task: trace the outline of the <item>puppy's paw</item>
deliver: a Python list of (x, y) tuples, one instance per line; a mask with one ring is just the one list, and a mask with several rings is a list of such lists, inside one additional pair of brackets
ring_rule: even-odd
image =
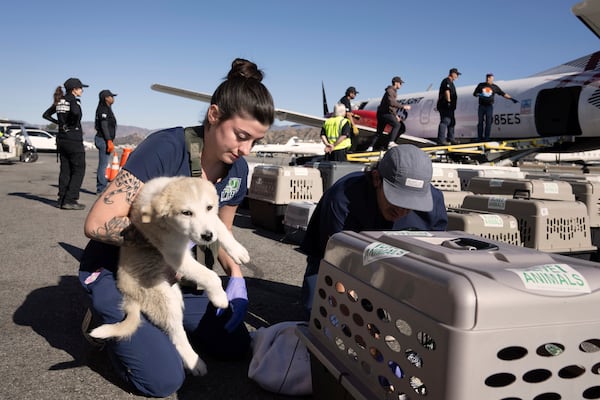
[(216, 290), (206, 290), (209, 299), (216, 308), (220, 308), (225, 309), (229, 306), (229, 301), (226, 293), (221, 287)]
[(240, 243), (236, 243), (226, 249), (227, 252), (234, 261), (238, 264), (242, 264), (246, 263), (250, 261), (250, 256), (246, 248), (239, 244)]
[(190, 369), (191, 374), (195, 376), (203, 376), (207, 374), (207, 367), (204, 361), (199, 357), (198, 358), (196, 364), (191, 368)]
[(193, 364), (186, 365), (186, 367), (190, 372), (192, 375), (197, 376), (204, 376), (208, 372), (208, 368), (206, 368), (206, 364), (202, 360), (200, 357), (196, 356)]

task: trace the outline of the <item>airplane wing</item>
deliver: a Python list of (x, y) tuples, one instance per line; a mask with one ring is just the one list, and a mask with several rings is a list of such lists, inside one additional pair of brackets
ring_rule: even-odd
[(598, 1), (590, 0), (585, 0), (576, 4), (572, 7), (572, 11), (574, 15), (580, 19), (596, 36), (600, 38), (600, 4)]
[(287, 110), (281, 109), (276, 108), (275, 113), (277, 119), (281, 121), (287, 121), (309, 126), (316, 127), (321, 127), (326, 119), (322, 117), (318, 117)]
[[(275, 108), (275, 114), (277, 119), (283, 121), (287, 121), (308, 126), (321, 128), (326, 118), (309, 115), (283, 109)], [(192, 91), (159, 84), (153, 84), (150, 89), (160, 92), (190, 99), (209, 103), (212, 96), (206, 93)], [(364, 142), (366, 146), (370, 143), (371, 139), (376, 132), (376, 129), (371, 127), (358, 125), (359, 131), (358, 137), (360, 142)], [(429, 145), (433, 143), (429, 140), (404, 134), (402, 134), (400, 141), (414, 144), (418, 146)]]
[[(282, 121), (288, 121), (308, 126), (321, 127), (325, 120), (325, 118), (308, 115), (282, 109), (277, 109), (276, 107), (275, 112), (276, 118)], [(152, 84), (150, 89), (156, 91), (203, 102), (210, 103), (212, 95), (205, 93), (199, 92), (158, 84)]]
[(163, 85), (159, 84), (154, 84), (150, 86), (152, 90), (173, 95), (199, 101), (210, 103), (212, 95), (205, 93), (197, 92)]

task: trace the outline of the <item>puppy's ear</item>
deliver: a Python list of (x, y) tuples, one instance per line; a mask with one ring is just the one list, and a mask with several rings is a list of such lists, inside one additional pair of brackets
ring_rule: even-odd
[(151, 208), (150, 212), (154, 211), (153, 212), (155, 217), (160, 218), (166, 217), (170, 214), (171, 210), (171, 190), (164, 190), (156, 196), (154, 198), (151, 203)]

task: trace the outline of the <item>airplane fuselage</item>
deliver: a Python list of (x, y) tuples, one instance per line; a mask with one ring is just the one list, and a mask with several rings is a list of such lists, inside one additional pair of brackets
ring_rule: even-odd
[[(494, 82), (504, 91), (520, 102), (515, 103), (500, 96), (495, 95), (491, 140), (511, 138), (527, 138), (541, 136), (557, 136), (596, 137), (600, 136), (600, 72), (590, 70), (577, 73), (538, 76), (516, 80)], [(436, 107), (438, 95), (437, 90), (398, 96), (398, 102), (412, 106), (405, 112), (404, 121), (407, 135), (433, 140), (437, 139), (437, 132), (440, 119)], [(476, 85), (457, 87), (457, 100), (455, 138), (467, 140), (477, 139), (478, 107), (478, 98), (472, 95)], [(358, 108), (352, 112), (360, 116), (359, 125), (375, 128), (377, 124), (376, 111), (381, 99), (371, 99), (356, 104)]]

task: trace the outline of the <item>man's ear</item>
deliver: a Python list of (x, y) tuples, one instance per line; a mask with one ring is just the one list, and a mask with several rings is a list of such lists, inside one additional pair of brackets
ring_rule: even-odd
[(209, 107), (207, 116), (209, 124), (214, 125), (218, 123), (220, 117), (220, 113), (219, 108), (216, 104), (211, 104)]
[(371, 171), (373, 184), (374, 187), (377, 188), (382, 185), (382, 180), (381, 175), (380, 175), (378, 170), (376, 169), (375, 169)]

